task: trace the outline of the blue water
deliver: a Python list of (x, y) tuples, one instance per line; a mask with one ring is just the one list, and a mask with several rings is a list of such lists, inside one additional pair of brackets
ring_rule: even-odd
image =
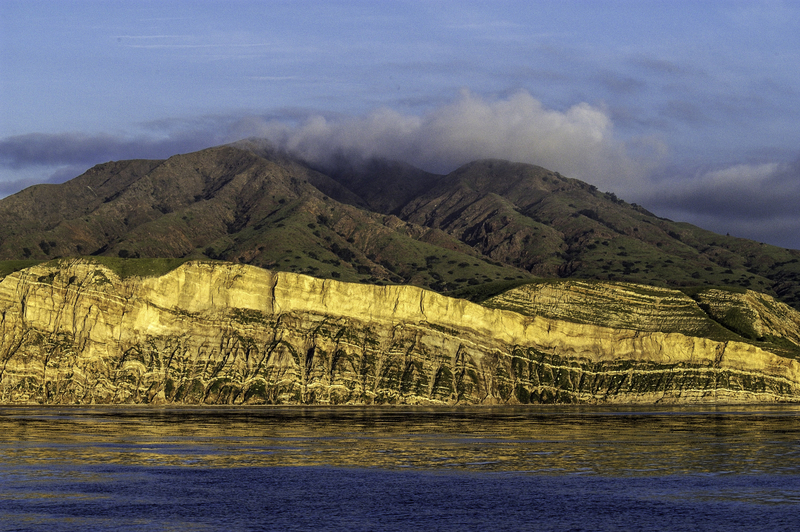
[(0, 530), (376, 530), (800, 530), (800, 408), (774, 407), (639, 409), (534, 408), (419, 409), (309, 408), (169, 409), (0, 407)]

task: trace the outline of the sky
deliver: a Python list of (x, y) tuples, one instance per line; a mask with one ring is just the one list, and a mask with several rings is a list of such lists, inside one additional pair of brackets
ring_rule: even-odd
[(337, 153), (399, 159), (436, 173), (446, 173), (475, 159), (498, 158), (535, 164), (588, 182), (675, 221), (685, 221), (721, 233), (800, 250), (800, 1), (570, 1), (434, 1), (133, 1), (0, 1), (0, 198), (37, 183), (60, 183), (108, 160), (168, 157), (257, 135), (318, 163)]

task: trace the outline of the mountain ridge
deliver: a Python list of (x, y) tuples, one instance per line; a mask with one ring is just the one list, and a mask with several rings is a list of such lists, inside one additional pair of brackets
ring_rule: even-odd
[(317, 166), (253, 140), (158, 160), (104, 162), (65, 184), (31, 187), (0, 202), (0, 403), (346, 404), (721, 403), (800, 401), (800, 252), (720, 235), (662, 218), (591, 185), (536, 166), (491, 159), (474, 161), (446, 175), (431, 174), (396, 161), (339, 159)]
[(625, 281), (662, 286), (733, 286), (770, 294), (800, 309), (800, 252), (721, 235), (662, 218), (591, 185), (536, 166), (497, 160), (474, 161), (442, 177), (397, 162), (376, 160), (354, 161), (343, 157), (323, 168), (255, 141), (245, 141), (158, 161), (124, 161), (101, 164), (63, 185), (40, 185), (0, 201), (0, 259), (50, 259), (58, 257), (86, 256), (214, 258), (330, 278), (376, 284), (412, 284), (447, 293), (481, 285), (546, 277)]

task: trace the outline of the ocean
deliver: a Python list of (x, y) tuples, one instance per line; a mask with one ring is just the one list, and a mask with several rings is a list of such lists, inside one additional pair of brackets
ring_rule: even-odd
[(560, 407), (262, 407), (0, 406), (0, 530), (161, 530), (190, 531), (242, 530), (453, 531), (488, 530), (642, 531), (649, 530), (800, 530), (800, 405), (756, 406)]

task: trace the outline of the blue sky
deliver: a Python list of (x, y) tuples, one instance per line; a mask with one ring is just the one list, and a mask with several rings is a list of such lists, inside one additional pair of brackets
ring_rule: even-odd
[(800, 2), (592, 1), (443, 1), (381, 2), (292, 1), (136, 2), (3, 0), (0, 4), (0, 197), (35, 183), (64, 181), (103, 161), (131, 158), (158, 158), (258, 135), (313, 159), (323, 159), (336, 150), (403, 159), (439, 173), (478, 158), (496, 157), (534, 163), (589, 182), (674, 220), (688, 221), (716, 231), (800, 249)]

